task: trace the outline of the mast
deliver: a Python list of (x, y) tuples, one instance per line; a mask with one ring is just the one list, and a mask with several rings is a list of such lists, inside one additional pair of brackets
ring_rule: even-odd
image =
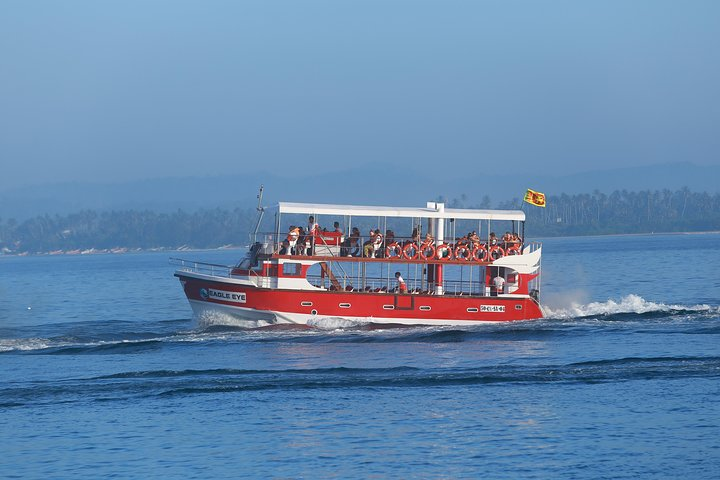
[(262, 200), (264, 185), (261, 184), (258, 195), (257, 196), (258, 200), (258, 204), (256, 208), (258, 212), (258, 216), (257, 220), (251, 239), (253, 244), (256, 243), (256, 238), (265, 210), (262, 204)]

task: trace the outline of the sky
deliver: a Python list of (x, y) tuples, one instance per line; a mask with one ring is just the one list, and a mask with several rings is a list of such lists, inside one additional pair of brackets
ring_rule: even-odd
[(58, 182), (121, 182), (148, 178), (213, 176), (269, 171), (290, 177), (381, 165), (388, 174), (401, 176), (408, 169), (460, 178), (488, 169), (547, 175), (687, 161), (700, 165), (720, 164), (720, 2), (712, 1), (408, 1), (226, 1), (134, 0), (112, 1), (60, 1), (3, 0), (0, 18), (0, 190)]

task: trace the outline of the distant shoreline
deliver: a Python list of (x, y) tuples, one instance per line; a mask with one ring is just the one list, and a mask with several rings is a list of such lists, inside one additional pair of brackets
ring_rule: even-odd
[(586, 238), (609, 237), (621, 237), (644, 236), (674, 235), (697, 235), (720, 234), (720, 230), (713, 230), (711, 231), (699, 231), (695, 232), (691, 231), (687, 232), (660, 232), (638, 233), (622, 233), (604, 234), (582, 235), (572, 235), (550, 236), (540, 236), (536, 239), (561, 238)]
[[(222, 245), (224, 246), (207, 248), (183, 246), (175, 248), (173, 247), (162, 247), (140, 248), (117, 247), (109, 249), (98, 249), (94, 248), (86, 249), (75, 249), (67, 251), (57, 250), (45, 252), (0, 252), (0, 258), (7, 257), (68, 256), (103, 255), (116, 255), (140, 253), (165, 252), (171, 253), (188, 252), (216, 251), (223, 250), (238, 250), (247, 248), (249, 246), (233, 245)], [(550, 239), (575, 238), (629, 237), (669, 235), (677, 236), (682, 235), (705, 235), (720, 234), (720, 230), (713, 230), (711, 231), (661, 232), (639, 233), (626, 233), (583, 235), (541, 236), (531, 239), (539, 241)]]

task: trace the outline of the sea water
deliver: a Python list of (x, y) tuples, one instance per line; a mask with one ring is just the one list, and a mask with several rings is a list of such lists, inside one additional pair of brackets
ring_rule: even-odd
[[(310, 327), (243, 329), (228, 319), (197, 325), (165, 253), (75, 256), (0, 257), (0, 477), (5, 478), (604, 478), (719, 478), (720, 468), (720, 234), (545, 239), (541, 299), (547, 316), (544, 320), (461, 327), (384, 327), (323, 318)], [(240, 251), (182, 252), (183, 256), (214, 263), (235, 263)]]

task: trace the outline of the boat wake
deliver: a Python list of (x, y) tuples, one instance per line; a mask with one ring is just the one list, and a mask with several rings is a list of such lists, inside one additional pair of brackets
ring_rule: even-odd
[(593, 302), (585, 304), (573, 303), (567, 306), (555, 307), (543, 305), (542, 309), (546, 319), (577, 319), (589, 317), (628, 314), (646, 315), (655, 313), (668, 314), (683, 314), (703, 312), (710, 313), (720, 313), (720, 307), (715, 307), (708, 305), (696, 305), (692, 306), (658, 303), (648, 301), (635, 294), (630, 294), (616, 301), (611, 299), (604, 302)]
[(680, 305), (651, 302), (631, 293), (621, 299), (558, 307), (543, 306), (546, 318), (540, 320), (492, 323), (459, 327), (397, 325), (355, 321), (338, 317), (320, 317), (307, 325), (285, 324), (254, 326), (229, 316), (215, 316), (211, 321), (200, 322), (194, 327), (188, 320), (168, 322), (142, 327), (131, 322), (113, 323), (73, 323), (53, 326), (60, 330), (50, 335), (40, 335), (39, 331), (20, 337), (13, 331), (0, 329), (0, 354), (82, 355), (87, 354), (133, 354), (211, 342), (366, 343), (407, 342), (430, 343), (450, 343), (492, 339), (521, 340), (558, 335), (575, 335), (609, 329), (625, 331), (629, 334), (648, 328), (663, 328), (682, 333), (720, 333), (720, 307), (707, 305)]

